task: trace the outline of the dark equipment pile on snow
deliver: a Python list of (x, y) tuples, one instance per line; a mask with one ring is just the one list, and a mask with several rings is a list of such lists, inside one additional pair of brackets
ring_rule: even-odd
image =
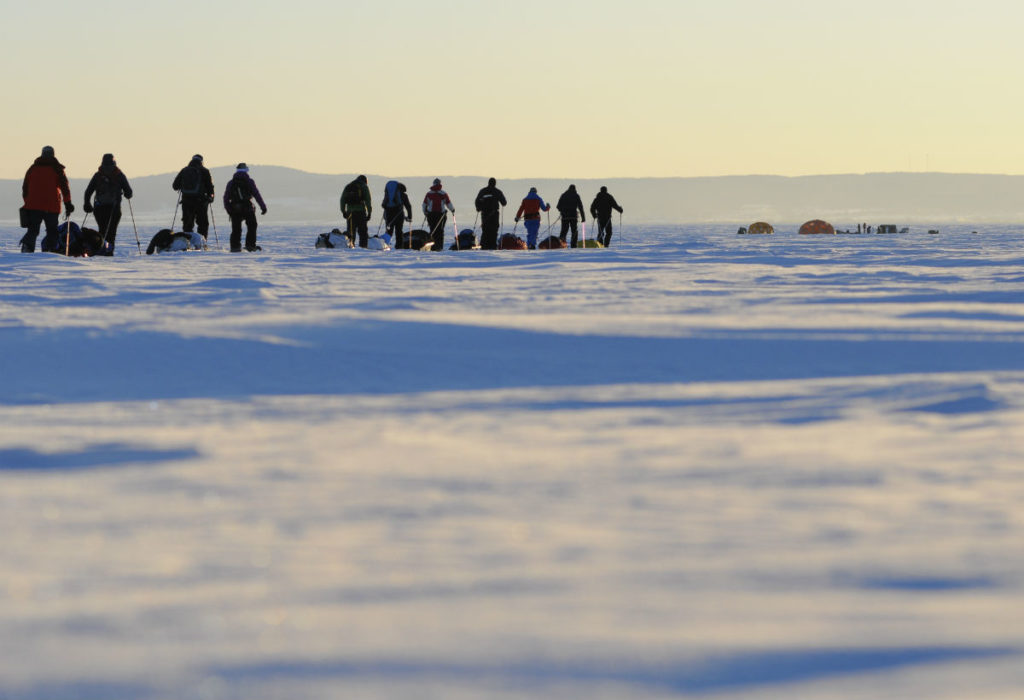
[(457, 242), (452, 244), (449, 250), (466, 250), (479, 249), (474, 231), (471, 229), (464, 229), (459, 232)]
[(433, 246), (433, 240), (428, 231), (422, 229), (419, 229), (408, 232), (403, 231), (398, 234), (398, 240), (395, 247), (398, 249), (410, 249), (409, 240), (411, 234), (412, 249), (417, 250), (431, 250)]
[(65, 221), (58, 226), (55, 236), (45, 236), (40, 243), (40, 247), (43, 252), (48, 252), (75, 257), (86, 257), (100, 255), (111, 255), (112, 253), (103, 251), (103, 239), (98, 231), (88, 228), (80, 228), (77, 223)]
[(521, 238), (511, 233), (507, 233), (500, 236), (497, 246), (499, 250), (527, 250), (527, 243)]
[(549, 236), (543, 240), (537, 245), (538, 249), (563, 249), (567, 248), (567, 243), (558, 236)]

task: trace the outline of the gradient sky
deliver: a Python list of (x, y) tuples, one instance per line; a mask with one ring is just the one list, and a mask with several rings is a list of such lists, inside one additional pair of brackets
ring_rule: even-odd
[(245, 162), (282, 165), (323, 173), (362, 172), (385, 175), (475, 175), (503, 177), (614, 177), (848, 173), (886, 171), (1024, 173), (1024, 40), (1024, 5), (1016, 0), (858, 0), (700, 0), (563, 0), (487, 3), (476, 0), (394, 0), (360, 3), (322, 0), (129, 2), (124, 0), (53, 1), (5, 6), (0, 31), (5, 108), (0, 113), (0, 178), (20, 178), (44, 144), (53, 144), (72, 177), (87, 177), (110, 150), (130, 177), (177, 170), (199, 151), (210, 166)]

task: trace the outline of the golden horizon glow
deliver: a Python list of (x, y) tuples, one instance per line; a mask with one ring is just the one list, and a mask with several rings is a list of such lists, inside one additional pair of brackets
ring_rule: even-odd
[(233, 4), (186, 1), (153, 7), (116, 0), (82, 4), (58, 0), (47, 5), (11, 8), (0, 31), (10, 57), (0, 69), (13, 106), (2, 115), (2, 178), (20, 178), (43, 145), (53, 145), (72, 177), (88, 177), (104, 152), (113, 152), (130, 177), (175, 171), (199, 151), (211, 165), (248, 161), (326, 173), (493, 175), (500, 177), (684, 177), (756, 174), (796, 175), (897, 171), (1019, 173), (1024, 148), (1016, 137), (1024, 110), (1024, 90), (1018, 77), (1024, 51), (1015, 35), (1024, 11), (1014, 2), (809, 2), (728, 0), (719, 3), (570, 1), (553, 4), (530, 0), (498, 6), (448, 0), (426, 3), (403, 0), (355, 9), (319, 0)]

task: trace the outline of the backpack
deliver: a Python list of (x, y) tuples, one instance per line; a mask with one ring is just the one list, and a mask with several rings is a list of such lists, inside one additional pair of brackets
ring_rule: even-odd
[(94, 201), (96, 205), (107, 205), (116, 204), (120, 199), (121, 188), (120, 183), (106, 173), (99, 172), (96, 179), (95, 196)]
[(201, 193), (202, 189), (202, 175), (199, 168), (191, 166), (182, 169), (181, 176), (180, 186), (182, 195), (197, 195)]
[(233, 178), (228, 184), (226, 193), (227, 197), (227, 204), (230, 211), (235, 212), (242, 212), (251, 207), (251, 192), (247, 178)]
[(365, 206), (362, 195), (360, 184), (359, 182), (352, 182), (345, 186), (342, 197), (343, 204), (347, 207), (351, 207), (355, 210)]
[(392, 180), (387, 183), (385, 187), (385, 193), (384, 206), (387, 208), (396, 208), (402, 206), (401, 193), (401, 188), (398, 182)]

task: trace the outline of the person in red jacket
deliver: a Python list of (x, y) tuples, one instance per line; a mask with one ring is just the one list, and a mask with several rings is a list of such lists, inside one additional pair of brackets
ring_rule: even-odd
[(432, 250), (441, 252), (444, 248), (444, 229), (446, 225), (447, 214), (446, 209), (454, 214), (455, 209), (447, 193), (443, 190), (440, 179), (434, 179), (433, 183), (425, 197), (422, 205), (422, 209), (426, 218), (431, 238), (433, 242)]
[(524, 225), (527, 230), (527, 247), (531, 250), (536, 249), (538, 233), (541, 222), (540, 211), (550, 211), (550, 205), (544, 202), (537, 192), (536, 187), (531, 187), (527, 196), (523, 199), (515, 217), (516, 222), (524, 218)]
[(27, 171), (23, 183), (23, 199), (28, 218), (28, 227), (26, 233), (21, 240), (21, 251), (28, 253), (35, 252), (35, 246), (41, 225), (45, 222), (47, 236), (56, 237), (62, 201), (68, 218), (74, 210), (64, 166), (56, 159), (53, 147), (45, 145), (40, 156)]

